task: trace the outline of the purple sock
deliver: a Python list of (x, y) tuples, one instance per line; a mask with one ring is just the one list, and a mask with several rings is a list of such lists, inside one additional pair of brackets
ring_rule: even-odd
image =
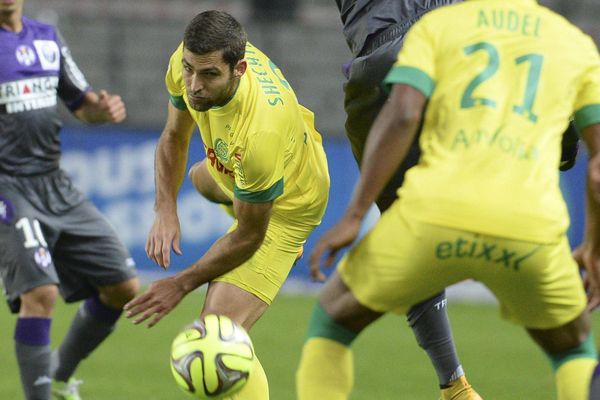
[(47, 318), (18, 318), (17, 321), (14, 336), (14, 340), (22, 344), (33, 346), (45, 346), (50, 344), (50, 333), (51, 319)]
[(599, 377), (600, 375), (600, 364), (598, 364), (593, 372), (592, 378), (595, 379)]
[(93, 316), (97, 319), (110, 325), (114, 324), (119, 318), (122, 312), (122, 309), (116, 309), (102, 303), (97, 295), (86, 299), (84, 304), (87, 311)]

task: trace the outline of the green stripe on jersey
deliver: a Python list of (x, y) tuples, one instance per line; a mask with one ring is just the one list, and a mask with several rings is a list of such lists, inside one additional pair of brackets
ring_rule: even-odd
[(171, 95), (170, 98), (170, 102), (173, 106), (182, 111), (187, 110), (187, 106), (183, 98), (183, 96), (175, 96)]
[(252, 192), (240, 189), (236, 186), (234, 188), (234, 193), (235, 197), (241, 200), (251, 203), (263, 203), (271, 201), (283, 194), (283, 190), (284, 186), (283, 177), (268, 189), (256, 192)]
[(393, 84), (406, 84), (420, 91), (428, 98), (430, 97), (435, 87), (435, 83), (429, 75), (417, 68), (404, 66), (393, 67), (385, 78), (384, 83), (388, 89)]
[(581, 132), (581, 130), (591, 125), (595, 124), (600, 123), (600, 104), (595, 104), (586, 106), (575, 112), (574, 118), (577, 129)]

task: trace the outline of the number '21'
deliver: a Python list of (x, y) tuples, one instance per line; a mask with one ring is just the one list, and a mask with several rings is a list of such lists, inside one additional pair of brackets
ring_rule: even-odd
[[(477, 87), (490, 78), (497, 72), (500, 64), (500, 54), (495, 46), (486, 42), (480, 42), (464, 48), (465, 55), (470, 55), (479, 51), (484, 51), (488, 54), (489, 60), (484, 70), (471, 80), (465, 90), (461, 99), (461, 108), (470, 108), (479, 105), (495, 108), (497, 104), (495, 100), (483, 97), (474, 97), (473, 94)], [(537, 122), (538, 116), (533, 112), (533, 108), (538, 89), (543, 60), (543, 55), (532, 53), (515, 58), (515, 64), (518, 65), (529, 62), (529, 70), (522, 104), (513, 106), (513, 112), (526, 116), (532, 122)]]

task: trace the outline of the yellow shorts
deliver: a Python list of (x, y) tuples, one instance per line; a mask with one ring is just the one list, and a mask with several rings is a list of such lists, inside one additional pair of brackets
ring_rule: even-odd
[(448, 286), (466, 279), (472, 279), (482, 282), (493, 292), (500, 303), (502, 317), (528, 328), (546, 329), (560, 326), (576, 318), (584, 310), (587, 300), (577, 266), (572, 257), (568, 242), (564, 236), (554, 244), (542, 244), (512, 240), (428, 224), (417, 221), (402, 213), (398, 202), (387, 211), (369, 234), (342, 259), (338, 267), (340, 275), (360, 303), (376, 311), (406, 313), (410, 307), (436, 294)]
[[(291, 221), (287, 221), (271, 217), (263, 244), (248, 261), (214, 280), (230, 283), (256, 296), (270, 305), (283, 284), (296, 260), (302, 254), (303, 246), (311, 232), (315, 229), (316, 225), (303, 224)], [(229, 228), (229, 232), (237, 228), (237, 221)]]

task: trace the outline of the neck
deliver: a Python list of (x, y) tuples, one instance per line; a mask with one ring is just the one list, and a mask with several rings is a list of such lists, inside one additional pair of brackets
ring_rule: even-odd
[(228, 102), (229, 103), (236, 93), (240, 83), (240, 78), (236, 78), (235, 77), (236, 81), (232, 87), (232, 89), (229, 94), (225, 101), (224, 101), (220, 104), (216, 105), (219, 107), (225, 106)]
[(23, 28), (22, 21), (22, 9), (16, 9), (18, 10), (4, 12), (0, 12), (0, 27), (8, 31), (16, 32), (20, 32)]

